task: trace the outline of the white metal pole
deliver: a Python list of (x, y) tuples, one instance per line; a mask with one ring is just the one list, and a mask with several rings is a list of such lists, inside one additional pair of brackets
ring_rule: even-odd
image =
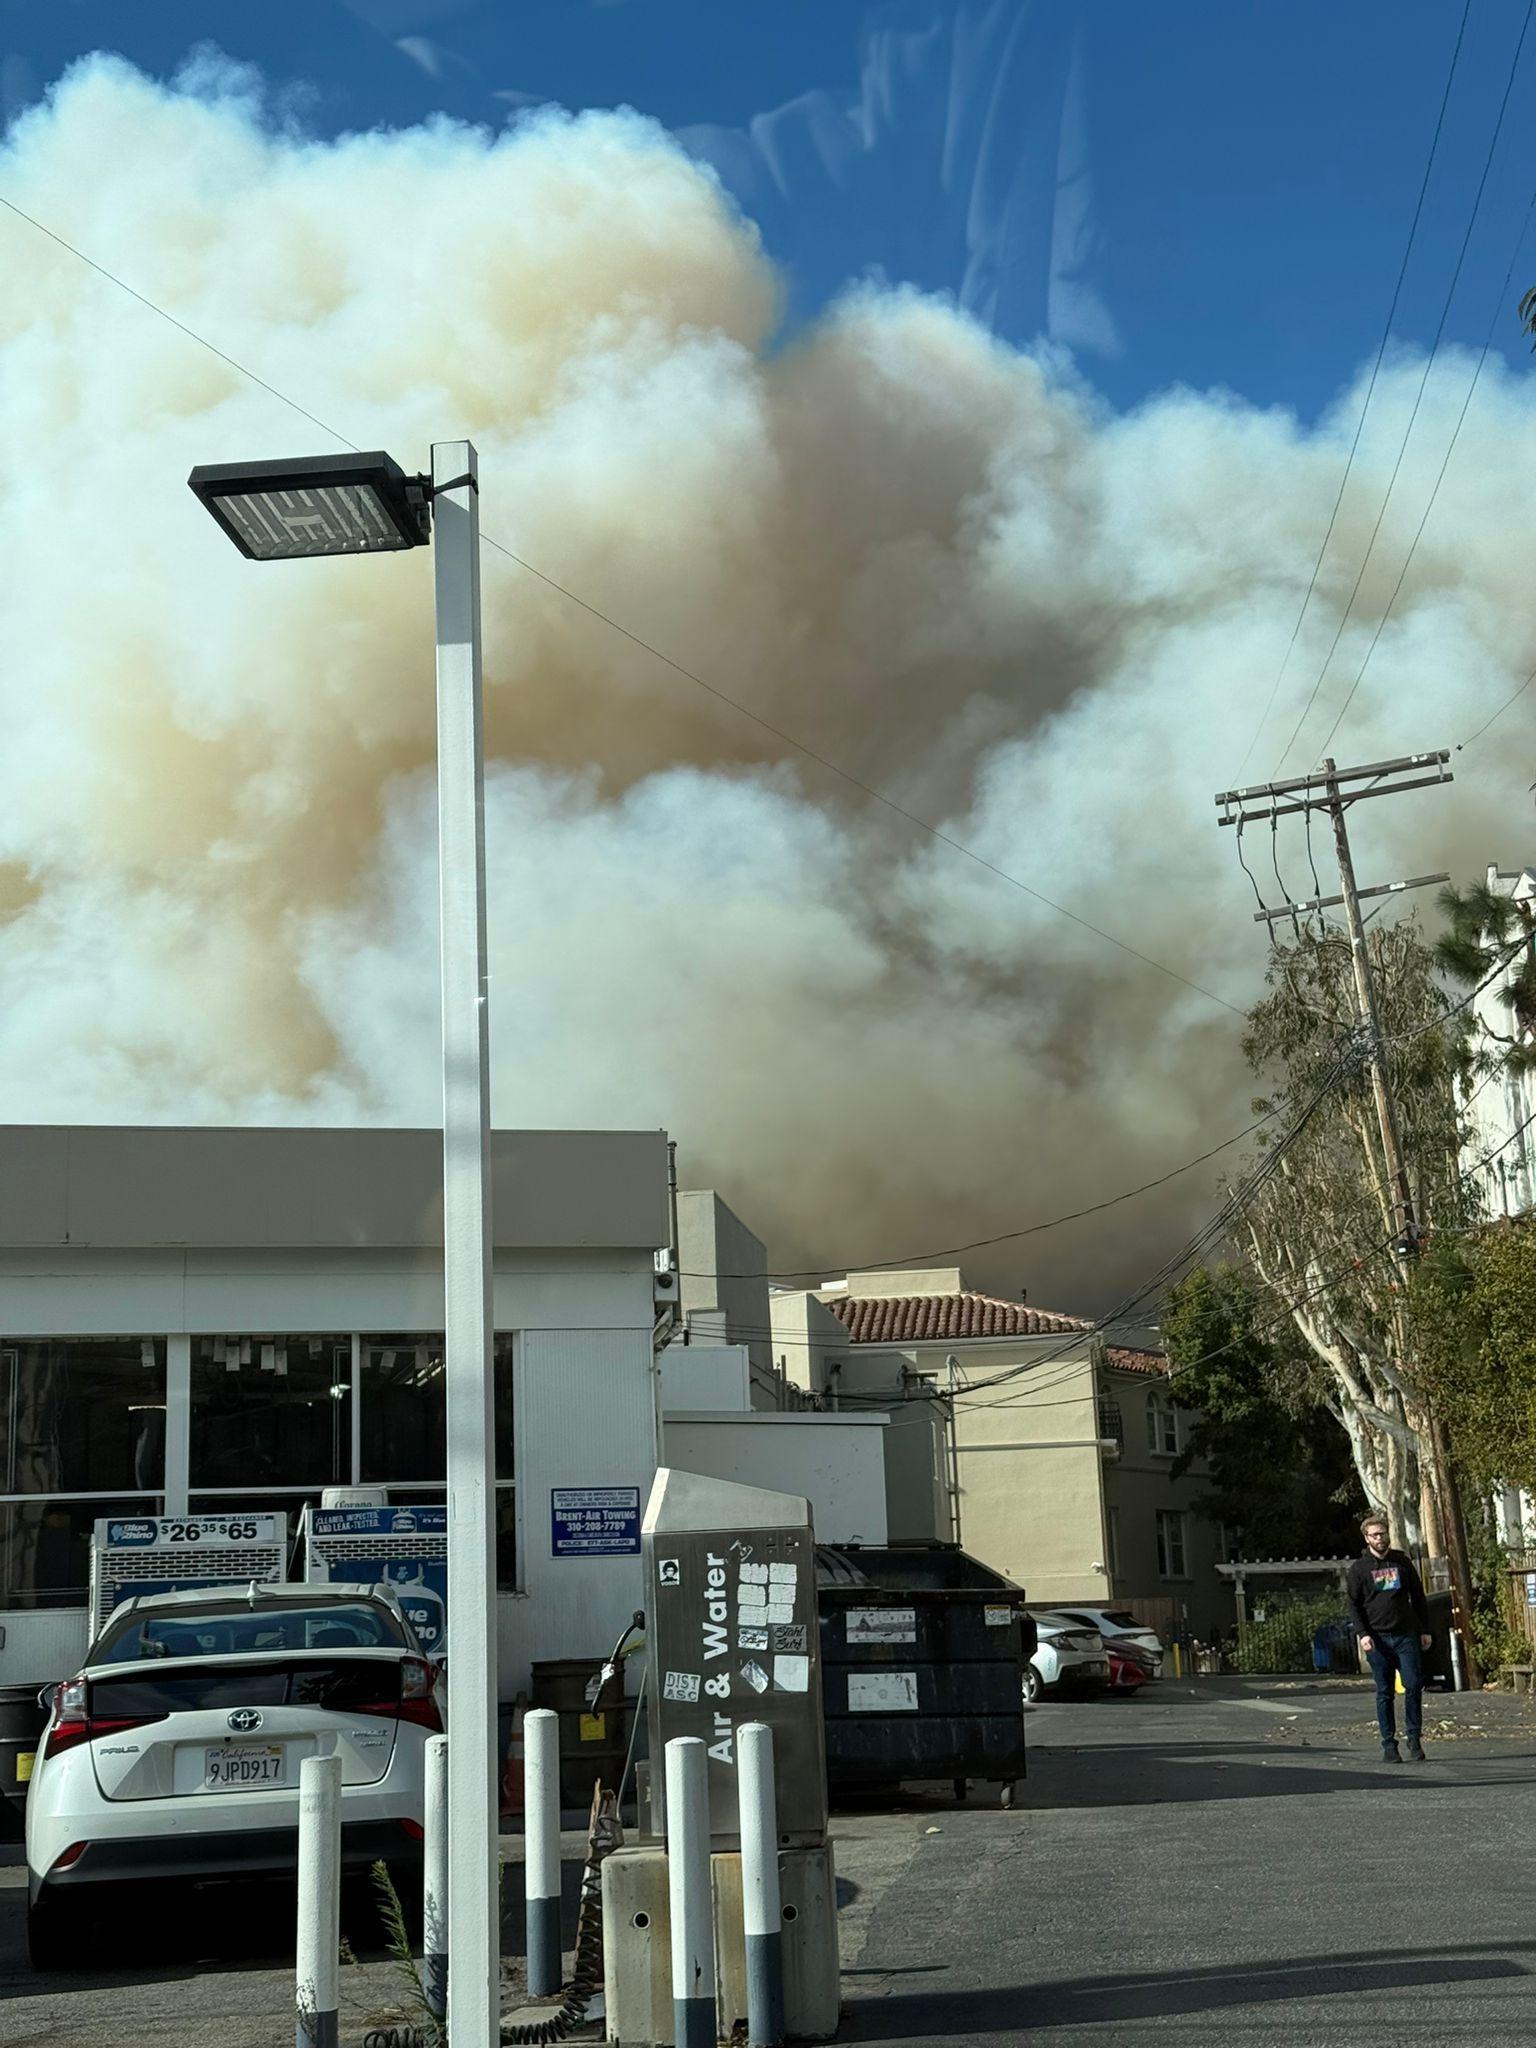
[(338, 2048), (338, 1978), (340, 1919), (340, 1805), (342, 1770), (340, 1757), (335, 1755), (307, 1757), (301, 1762), (297, 1853), (298, 1871), (295, 2048)]
[(742, 1724), (737, 1733), (738, 1795), (750, 2048), (778, 2048), (784, 2040), (784, 1992), (780, 1877), (773, 1736), (767, 1724)]
[(425, 1768), (423, 1900), (423, 1984), (428, 2006), (433, 2018), (441, 2022), (447, 2016), (447, 1945), (449, 1872), (448, 1827), (448, 1789), (449, 1745), (447, 1736), (433, 1736), (426, 1745)]
[(489, 1183), (489, 1114), (478, 495), (476, 452), (468, 441), (435, 444), (432, 452), (438, 740), (438, 786), (443, 1052), (443, 1181), (448, 1535), (449, 1824), (451, 1844), (448, 1915), (450, 2030), (456, 2048), (493, 2048), (500, 2035), (495, 1595), (493, 1536), (492, 1276)]
[(1465, 1675), (1460, 1634), (1454, 1627), (1449, 1633), (1449, 1637), (1452, 1671), (1452, 1690), (1460, 1691), (1465, 1689)]
[(716, 2048), (715, 1953), (706, 1749), (700, 1737), (676, 1737), (665, 1748), (666, 1829), (669, 1890), (675, 2048)]
[(528, 1992), (535, 1998), (551, 1997), (560, 1989), (562, 1973), (559, 1754), (559, 1715), (550, 1709), (534, 1709), (524, 1719), (525, 1809), (525, 1919)]
[(167, 1339), (167, 1369), (164, 1456), (164, 1513), (168, 1516), (185, 1516), (188, 1512), (191, 1393), (191, 1336), (184, 1334), (171, 1334)]

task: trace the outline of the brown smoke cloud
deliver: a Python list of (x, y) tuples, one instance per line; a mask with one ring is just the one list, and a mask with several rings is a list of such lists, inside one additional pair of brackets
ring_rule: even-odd
[[(1106, 415), (1063, 359), (1015, 352), (933, 299), (864, 286), (785, 346), (774, 271), (712, 178), (638, 116), (534, 116), (498, 138), (448, 125), (316, 144), (264, 103), (250, 77), (206, 63), (166, 90), (117, 61), (93, 60), (10, 132), (0, 186), (24, 207), (352, 441), (423, 468), (432, 437), (478, 442), (486, 532), (782, 729), (1088, 920), (1239, 1005), (1257, 989), (1263, 944), (1210, 793), (1232, 781), (1280, 665), (1339, 477), (1360, 394), (1314, 432), (1227, 395), (1173, 392), (1126, 418)], [(0, 1114), (10, 1119), (432, 1120), (437, 1112), (429, 561), (252, 565), (234, 555), (184, 489), (193, 462), (317, 451), (320, 431), (19, 221), (4, 220), (0, 366), (11, 458), (0, 481), (7, 801), (0, 816)], [(896, 1259), (1050, 1216), (1152, 1177), (1246, 1121), (1236, 1017), (919, 832), (489, 549), (484, 560), (496, 1114), (503, 1123), (667, 1125), (691, 1180), (718, 1184), (788, 1264)], [(1536, 422), (1527, 375), (1489, 363), (1413, 567), (1336, 743), (1341, 758), (1364, 759), (1462, 739), (1536, 664), (1528, 594)], [(1456, 788), (1357, 813), (1363, 877), (1527, 859), (1529, 699), (1459, 763)], [(1072, 1308), (1105, 1304), (1211, 1208), (1216, 1165), (1143, 1202), (973, 1262), (978, 1276)], [(1375, 519), (1422, 366), (1385, 370), (1316, 599), (1246, 780), (1271, 774), (1325, 652)], [(1474, 368), (1456, 355), (1438, 363), (1354, 618), (1290, 765), (1310, 762), (1382, 616)], [(1292, 894), (1312, 891), (1305, 846), (1288, 831), (1275, 848)], [(1270, 846), (1247, 842), (1271, 901)]]

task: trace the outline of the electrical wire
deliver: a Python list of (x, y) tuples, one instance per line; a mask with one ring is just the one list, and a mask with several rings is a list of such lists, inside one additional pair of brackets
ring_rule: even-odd
[(1238, 768), (1230, 780), (1236, 785), (1254, 752), (1271, 715), (1319, 577), (1357, 455), (1364, 426), (1384, 358), (1420, 222), (1468, 22), (1471, 0), (1465, 1), (1427, 159), (1397, 277), (1344, 470), (1321, 545), (1286, 650), (1262, 714)]
[[(1255, 1326), (1244, 1335), (1171, 1369), (1170, 1377), (1223, 1356), (1249, 1337), (1267, 1334), (1291, 1321), (1296, 1310), (1341, 1286), (1370, 1259), (1391, 1252), (1398, 1242), (1396, 1230), (1366, 1248), (1352, 1261), (1290, 1304), (1269, 1321)], [(1467, 1183), (1520, 1138), (1536, 1120), (1534, 1109), (1507, 1138), (1457, 1176), (1457, 1185)], [(1436, 1229), (1429, 1234), (1440, 1239), (1469, 1234), (1484, 1226), (1476, 1224), (1454, 1229)]]
[(1259, 889), (1256, 879), (1243, 854), (1241, 842), (1245, 821), (1241, 815), (1237, 820), (1234, 841), (1239, 863), (1250, 882), (1261, 913), (1268, 915), (1268, 907)]
[[(1170, 1281), (1173, 1274), (1185, 1269), (1223, 1235), (1229, 1223), (1278, 1170), (1282, 1160), (1306, 1128), (1352, 1059), (1354, 1047), (1349, 1042), (1338, 1048), (1334, 1062), (1286, 1132), (1276, 1139), (1237, 1190), (1230, 1190), (1217, 1212), (1145, 1282), (1083, 1332), (1074, 1332), (1068, 1343), (1080, 1343), (1084, 1334), (1101, 1336), (1127, 1324), (1152, 1293)], [(1035, 1357), (985, 1382), (989, 1392), (1052, 1360)]]
[(1479, 739), (1520, 699), (1536, 680), (1536, 668), (1533, 668), (1522, 683), (1498, 708), (1488, 719), (1463, 741), (1457, 744), (1454, 750), (1458, 753), (1463, 751)]
[[(1122, 952), (1239, 1016), (1242, 1009), (1178, 970), (1148, 954), (1042, 892), (781, 727), (779, 727), (490, 535), (482, 533), (483, 543), (626, 640), (796, 752), (828, 771), (922, 832)], [(352, 451), (359, 452), (357, 444), (191, 328), (0, 193), (0, 204), (214, 355)]]
[[(1260, 1116), (1213, 1147), (1154, 1179), (1087, 1207), (984, 1238), (884, 1259), (834, 1261), (800, 1268), (723, 1272), (716, 1269), (680, 1269), (680, 1277), (703, 1279), (802, 1281), (821, 1275), (917, 1269), (1032, 1236), (1090, 1217), (1157, 1189), (1235, 1145), (1284, 1113), (1278, 1108)], [(1526, 934), (1509, 943), (1483, 980), (1443, 1011), (1405, 1030), (1383, 1034), (1383, 1046), (1406, 1043), (1452, 1020), (1495, 980), (1506, 964), (1530, 943)]]
[(679, 1268), (681, 1278), (798, 1281), (816, 1276), (919, 1268), (1035, 1235), (1093, 1216), (1161, 1187), (1225, 1151), (1283, 1113), (1277, 1109), (1260, 1116), (1213, 1147), (1152, 1180), (1085, 1207), (1011, 1230), (973, 1241), (881, 1260), (844, 1261), (797, 1268), (731, 1272)]
[(1376, 545), (1443, 335), (1486, 187), (1487, 180), (1503, 125), (1536, 0), (1528, 0), (1527, 9), (1505, 84), (1498, 115), (1435, 334), (1381, 504), (1349, 598), (1303, 711), (1277, 764), (1278, 775), (1312, 709), (1352, 613)]
[(1536, 190), (1533, 190), (1488, 326), (1482, 348), (1429, 497), (1392, 592), (1378, 620), (1368, 648), (1346, 696), (1319, 750), (1319, 758), (1326, 755), (1361, 683), (1396, 604), (1442, 484), (1490, 352), (1496, 324), (1506, 304), (1508, 291), (1536, 209)]

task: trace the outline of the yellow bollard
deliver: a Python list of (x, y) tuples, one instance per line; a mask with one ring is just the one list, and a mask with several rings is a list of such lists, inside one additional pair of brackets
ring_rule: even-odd
[(1176, 1640), (1171, 1647), (1174, 1677), (1182, 1677), (1182, 1667), (1181, 1646)]

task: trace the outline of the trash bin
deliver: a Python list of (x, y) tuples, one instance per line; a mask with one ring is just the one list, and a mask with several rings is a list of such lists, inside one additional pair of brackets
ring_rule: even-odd
[(1026, 1768), (1022, 1693), (1026, 1655), (1022, 1589), (954, 1546), (818, 1548), (818, 1599), (829, 1789), (836, 1791), (868, 1790), (920, 1779), (950, 1779), (960, 1799), (972, 1778), (996, 1783), (1007, 1807)]
[(0, 1839), (20, 1840), (24, 1830), (25, 1803), (35, 1755), (48, 1715), (39, 1700), (39, 1685), (0, 1686)]
[(617, 1791), (627, 1752), (635, 1702), (624, 1696), (625, 1672), (623, 1665), (593, 1707), (587, 1704), (586, 1688), (605, 1663), (605, 1652), (588, 1659), (551, 1660), (532, 1664), (532, 1706), (557, 1711), (560, 1727), (560, 1795), (563, 1809), (589, 1809), (595, 1780)]

